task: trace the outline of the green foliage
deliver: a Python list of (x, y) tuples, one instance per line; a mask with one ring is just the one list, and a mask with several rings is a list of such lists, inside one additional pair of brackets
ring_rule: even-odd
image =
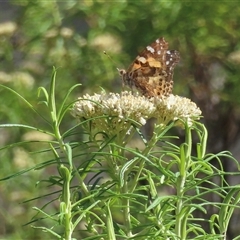
[[(74, 103), (68, 103), (68, 97), (77, 85), (69, 89), (60, 106), (56, 106), (56, 96), (55, 81), (56, 73), (54, 69), (49, 92), (41, 86), (38, 93), (43, 93), (44, 100), (43, 102), (49, 114), (48, 120), (17, 92), (5, 87), (26, 103), (33, 111), (51, 126), (51, 131), (30, 125), (12, 124), (0, 125), (1, 128), (25, 128), (48, 135), (52, 139), (40, 141), (48, 144), (49, 148), (39, 148), (35, 154), (41, 162), (25, 170), (1, 179), (1, 181), (14, 178), (33, 171), (46, 170), (50, 167), (58, 171), (39, 181), (38, 185), (47, 184), (48, 187), (45, 194), (28, 200), (31, 204), (35, 200), (47, 200), (45, 205), (33, 208), (37, 213), (29, 223), (35, 228), (47, 233), (47, 238), (52, 237), (59, 239), (157, 239), (224, 239), (232, 214), (237, 207), (240, 198), (239, 185), (232, 186), (224, 179), (229, 174), (239, 175), (239, 173), (225, 173), (221, 163), (221, 158), (227, 158), (238, 166), (237, 161), (227, 152), (221, 152), (217, 154), (206, 154), (207, 132), (205, 126), (197, 122), (189, 125), (188, 121), (182, 122), (185, 126), (185, 140), (177, 146), (172, 142), (173, 136), (167, 135), (174, 126), (174, 122), (167, 125), (159, 124), (155, 126), (152, 138), (148, 140), (144, 138), (139, 127), (130, 119), (123, 120), (131, 123), (135, 133), (140, 133), (139, 137), (143, 144), (143, 149), (127, 146), (131, 139), (128, 135), (129, 129), (121, 129), (121, 134), (112, 136), (110, 132), (99, 132), (92, 134), (92, 127), (98, 130), (99, 126), (90, 125), (94, 118), (83, 117), (81, 122), (72, 128), (62, 133), (61, 124), (65, 115)], [(2, 150), (33, 143), (35, 142), (30, 140), (6, 146)], [(197, 151), (193, 150), (192, 135), (198, 135)], [(85, 138), (76, 142), (69, 139), (76, 134), (82, 134)], [(216, 209), (213, 215), (207, 216), (207, 209), (212, 206)], [(220, 202), (212, 201), (207, 198), (208, 193), (213, 194)], [(172, 194), (165, 190), (166, 185), (174, 189)], [(214, 160), (218, 162), (219, 169), (210, 163)], [(195, 216), (197, 210), (204, 215), (200, 218)], [(207, 224), (209, 230), (203, 229), (203, 224)], [(113, 116), (101, 116), (107, 118)]]
[[(1, 233), (7, 235), (13, 232), (12, 239), (25, 238), (33, 239), (41, 238), (36, 232), (28, 230), (29, 237), (21, 227), (27, 219), (31, 219), (31, 202), (20, 206), (18, 203), (39, 195), (49, 194), (48, 187), (37, 184), (37, 188), (33, 187), (35, 182), (39, 183), (41, 177), (45, 180), (50, 175), (55, 175), (56, 154), (50, 153), (49, 142), (54, 145), (59, 143), (54, 137), (59, 137), (56, 131), (61, 123), (61, 132), (72, 141), (71, 146), (75, 151), (80, 147), (90, 154), (87, 142), (85, 143), (87, 137), (80, 130), (73, 136), (75, 127), (70, 114), (65, 114), (69, 106), (81, 93), (99, 91), (99, 87), (116, 92), (120, 92), (121, 81), (115, 67), (127, 67), (141, 49), (158, 37), (163, 36), (169, 43), (170, 49), (177, 49), (181, 55), (181, 61), (175, 71), (174, 94), (187, 95), (192, 92), (198, 93), (197, 98), (202, 100), (206, 94), (210, 97), (209, 90), (205, 85), (210, 85), (213, 96), (219, 102), (218, 113), (227, 114), (230, 108), (235, 113), (239, 112), (239, 40), (239, 3), (232, 1), (228, 2), (200, 1), (196, 2), (172, 1), (126, 1), (114, 2), (84, 1), (33, 1), (27, 0), (2, 3), (0, 13), (0, 83), (16, 91), (18, 95), (3, 88), (0, 89), (1, 100), (0, 117), (1, 123), (11, 124), (1, 129), (1, 135), (0, 146), (7, 146), (12, 143), (13, 149), (7, 148), (0, 153), (1, 161), (1, 178), (11, 175), (16, 176), (25, 173), (24, 178), (15, 178), (4, 182), (0, 187), (0, 193), (3, 198), (4, 206), (1, 210), (1, 215), (4, 216)], [(50, 107), (55, 105), (47, 100), (51, 94), (46, 92), (44, 88), (49, 88), (51, 71), (53, 65), (58, 67), (58, 77), (56, 98), (66, 100), (69, 96), (68, 104), (56, 102), (56, 108), (61, 109), (56, 116), (54, 108), (49, 111)], [(80, 82), (83, 86), (76, 92), (68, 96), (66, 89)], [(35, 94), (40, 86), (44, 86), (39, 93), (46, 96), (44, 104), (40, 104)], [(60, 176), (49, 178), (50, 185), (60, 184)], [(33, 205), (40, 206), (46, 204), (45, 198), (37, 198)], [(103, 54), (104, 49), (114, 59), (114, 63)], [(30, 130), (47, 133), (40, 136)], [(107, 204), (105, 212), (111, 211), (111, 205)], [(91, 159), (82, 153), (78, 154), (84, 158)], [(59, 122), (52, 123), (54, 115)], [(11, 22), (10, 26), (5, 24), (6, 19)], [(109, 217), (108, 226), (111, 226), (111, 218)], [(39, 171), (25, 171), (35, 168)], [(164, 174), (168, 173), (165, 169), (161, 168)], [(205, 149), (200, 143), (197, 147)], [(201, 169), (207, 168), (208, 164), (204, 165)], [(207, 112), (206, 116), (215, 114)], [(53, 186), (52, 193), (57, 190)], [(38, 150), (42, 154), (35, 154)], [(164, 181), (162, 175), (159, 180)], [(131, 154), (137, 153), (131, 150)], [(42, 159), (48, 159), (45, 163)], [(210, 104), (205, 102), (204, 106)]]

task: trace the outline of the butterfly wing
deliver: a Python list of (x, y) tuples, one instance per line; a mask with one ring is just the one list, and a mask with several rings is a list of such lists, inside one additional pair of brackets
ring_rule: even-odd
[(138, 55), (134, 61), (123, 75), (123, 80), (124, 84), (128, 85), (132, 88), (134, 86), (144, 95), (149, 97), (162, 95), (166, 96), (172, 92), (173, 82), (173, 71), (175, 66), (179, 61), (180, 57), (178, 52), (174, 50), (168, 50), (168, 44), (163, 38), (159, 38), (154, 42), (148, 46)]

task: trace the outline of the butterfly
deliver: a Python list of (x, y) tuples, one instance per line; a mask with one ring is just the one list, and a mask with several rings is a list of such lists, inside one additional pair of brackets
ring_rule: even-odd
[(168, 50), (168, 42), (162, 37), (160, 37), (150, 45), (145, 48), (135, 59), (132, 63), (127, 70), (123, 69), (118, 69), (119, 73), (122, 77), (123, 85), (128, 85), (132, 90), (134, 86), (138, 90), (146, 97), (167, 96), (172, 92), (173, 84), (173, 72), (175, 65), (179, 62), (180, 58), (179, 52), (175, 50)]

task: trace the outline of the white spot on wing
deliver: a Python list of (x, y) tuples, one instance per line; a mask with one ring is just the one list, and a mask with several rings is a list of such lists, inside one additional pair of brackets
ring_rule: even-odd
[(137, 59), (139, 61), (143, 63), (143, 64), (147, 62), (145, 61), (147, 61), (145, 57), (138, 56)]
[(150, 46), (145, 47), (148, 48), (146, 49), (152, 53), (154, 53), (156, 51)]

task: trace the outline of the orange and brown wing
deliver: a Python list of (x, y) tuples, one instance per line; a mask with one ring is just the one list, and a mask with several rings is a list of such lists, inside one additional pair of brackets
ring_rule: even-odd
[(134, 86), (146, 96), (156, 96), (167, 95), (171, 93), (173, 85), (173, 71), (175, 66), (179, 61), (180, 57), (178, 52), (174, 50), (168, 50), (168, 44), (163, 38), (159, 38), (154, 42), (150, 45), (145, 48), (136, 58), (129, 68), (123, 76), (124, 85), (125, 84), (129, 85), (131, 88)]

